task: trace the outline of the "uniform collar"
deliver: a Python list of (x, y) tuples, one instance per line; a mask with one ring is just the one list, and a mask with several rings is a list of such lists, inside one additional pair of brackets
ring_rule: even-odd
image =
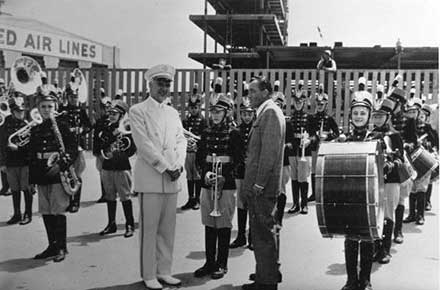
[(152, 96), (148, 97), (146, 101), (150, 108), (153, 109), (158, 109), (162, 110), (168, 105), (165, 102), (165, 101), (161, 103), (157, 102)]

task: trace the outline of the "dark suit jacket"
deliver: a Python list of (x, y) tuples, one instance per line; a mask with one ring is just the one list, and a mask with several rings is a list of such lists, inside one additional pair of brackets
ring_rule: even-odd
[(246, 165), (245, 176), (243, 182), (243, 193), (245, 197), (249, 197), (253, 195), (253, 186), (255, 183), (264, 187), (263, 195), (269, 197), (278, 195), (281, 189), (281, 181), (285, 139), (285, 118), (280, 108), (271, 100), (262, 104), (263, 108), (253, 125), (250, 135), (246, 156)]

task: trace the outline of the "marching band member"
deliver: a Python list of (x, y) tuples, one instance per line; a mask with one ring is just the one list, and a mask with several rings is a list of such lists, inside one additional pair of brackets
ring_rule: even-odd
[(291, 168), (292, 188), (293, 205), (291, 209), (288, 210), (288, 213), (295, 213), (300, 211), (301, 214), (308, 214), (308, 209), (307, 204), (309, 183), (308, 182), (311, 172), (311, 150), (313, 146), (308, 146), (315, 142), (317, 142), (316, 127), (313, 121), (312, 116), (305, 112), (305, 105), (307, 97), (307, 93), (305, 90), (301, 90), (295, 94), (293, 100), (293, 112), (290, 120), (293, 134), (288, 136), (293, 136), (287, 140), (287, 144), (291, 150), (291, 156), (289, 156), (289, 160)]
[[(78, 153), (78, 148), (75, 140), (75, 136), (69, 129), (68, 124), (62, 121), (54, 119), (56, 105), (57, 101), (55, 95), (52, 91), (49, 95), (44, 95), (43, 92), (37, 92), (37, 106), (43, 122), (31, 129), (31, 133), (29, 146), (30, 154), (30, 166), (29, 171), (30, 179), (30, 183), (38, 185), (39, 211), (42, 215), (48, 239), (49, 244), (46, 250), (41, 253), (36, 255), (33, 259), (39, 259), (54, 258), (55, 262), (63, 261), (67, 252), (66, 241), (66, 219), (65, 212), (69, 202), (69, 197), (64, 188), (60, 177), (60, 173), (68, 169), (76, 158)], [(57, 155), (59, 156), (57, 161), (51, 164), (50, 160)], [(65, 151), (61, 150), (60, 139), (64, 143)]]
[(357, 99), (368, 99), (372, 105), (373, 103), (374, 105), (373, 101), (374, 101), (373, 97), (366, 89), (366, 87), (367, 81), (365, 77), (360, 77), (358, 80), (358, 91), (355, 91), (352, 96), (352, 100)]
[[(246, 236), (247, 214), (248, 216), (247, 206), (240, 196), (241, 184), (244, 177), (245, 171), (245, 164), (244, 159), (250, 132), (255, 118), (255, 110), (251, 107), (248, 99), (243, 99), (243, 101), (240, 105), (240, 115), (242, 122), (237, 128), (239, 131), (241, 138), (241, 142), (234, 145), (234, 149), (239, 151), (241, 155), (240, 161), (236, 168), (235, 176), (235, 180), (237, 189), (237, 217), (238, 231), (236, 239), (231, 243), (230, 248), (236, 248), (244, 246), (247, 244)], [(252, 248), (250, 235), (249, 231), (249, 247)]]
[[(201, 170), (202, 175), (204, 179), (201, 196), (201, 215), (202, 223), (205, 227), (205, 251), (206, 261), (204, 265), (195, 271), (194, 276), (199, 278), (210, 274), (212, 279), (221, 279), (227, 272), (227, 266), (229, 251), (229, 245), (232, 225), (232, 221), (235, 209), (235, 196), (236, 186), (234, 178), (234, 172), (240, 161), (241, 156), (239, 148), (234, 148), (241, 143), (239, 131), (230, 125), (227, 120), (227, 113), (231, 105), (227, 97), (221, 95), (216, 104), (211, 104), (210, 111), (212, 121), (212, 125), (203, 131), (197, 153), (197, 163)], [(218, 210), (220, 216), (213, 216), (213, 210)], [(214, 188), (218, 183), (217, 193)], [(212, 169), (218, 165), (220, 169)], [(214, 161), (213, 154), (217, 155)], [(218, 204), (217, 209), (213, 204)]]
[[(5, 171), (6, 171), (4, 166), (3, 169), (5, 170), (0, 170), (2, 187), (0, 191), (0, 195), (5, 196), (10, 195), (10, 188), (7, 179), (7, 175)], [(7, 92), (4, 79), (0, 77), (0, 100), (6, 100), (7, 98), (6, 94)], [(5, 134), (4, 129), (4, 114), (0, 111), (0, 135), (2, 136)], [(6, 148), (0, 148), (0, 155), (1, 153)], [(1, 106), (0, 110), (5, 110), (7, 109), (2, 107)], [(4, 105), (0, 104), (0, 106)], [(0, 146), (2, 146), (1, 143)], [(1, 156), (0, 159), (2, 158)], [(0, 166), (2, 165), (1, 163)]]
[[(79, 150), (77, 158), (74, 162), (76, 173), (81, 181), (81, 175), (85, 167), (85, 160), (83, 148), (86, 148), (85, 140), (85, 136), (91, 129), (91, 123), (84, 108), (80, 105), (77, 91), (69, 85), (65, 88), (65, 92), (68, 103), (64, 106), (60, 106), (58, 112), (65, 114), (61, 117), (69, 124), (70, 131), (76, 135), (76, 143), (79, 147)], [(78, 192), (72, 198), (67, 210), (72, 213), (78, 212), (80, 206), (81, 192), (81, 187)]]
[(115, 100), (123, 100), (123, 91), (122, 89), (118, 89), (116, 92), (114, 99)]
[(223, 78), (219, 77), (217, 77), (214, 82), (213, 84), (213, 88), (214, 90), (211, 94), (209, 100), (209, 104), (212, 105), (216, 104), (217, 103), (219, 98), (224, 95), (222, 92)]
[[(417, 143), (416, 128), (415, 120), (407, 118), (404, 114), (404, 105), (406, 102), (405, 96), (406, 92), (396, 86), (401, 78), (399, 74), (393, 82), (387, 97), (384, 101), (390, 102), (390, 107), (392, 107), (392, 117), (391, 119), (392, 127), (399, 132), (403, 142), (404, 142), (404, 148), (408, 153), (414, 149)], [(402, 225), (405, 206), (405, 199), (408, 197), (412, 184), (411, 180), (400, 183), (399, 198), (399, 203), (396, 209), (395, 214), (394, 242), (399, 244), (403, 243)], [(410, 209), (415, 203), (410, 199)]]
[(126, 120), (124, 117), (128, 111), (128, 105), (121, 100), (115, 100), (112, 104), (109, 110), (109, 124), (100, 132), (100, 136), (101, 141), (98, 146), (100, 152), (104, 158), (102, 165), (102, 179), (104, 187), (105, 199), (107, 203), (108, 223), (104, 230), (100, 232), (100, 235), (106, 235), (117, 231), (116, 220), (115, 222), (117, 204), (116, 199), (117, 195), (121, 201), (126, 221), (126, 230), (124, 236), (127, 238), (133, 236), (134, 230), (134, 222), (132, 204), (130, 197), (131, 189), (131, 168), (129, 158), (136, 152), (136, 148), (129, 132), (123, 132), (120, 128), (126, 130), (124, 122)]
[[(373, 261), (373, 252), (374, 246), (373, 242), (365, 241), (361, 241), (356, 237), (346, 236), (344, 244), (345, 260), (347, 276), (347, 281), (342, 290), (372, 290), (370, 277)], [(371, 111), (371, 103), (369, 99), (356, 99), (352, 101), (350, 112), (350, 117), (353, 127), (353, 131), (347, 136), (346, 141), (357, 142), (361, 142), (365, 140), (368, 133), (368, 128)], [(358, 261), (359, 249), (360, 251), (360, 271), (358, 274)]]
[[(429, 151), (435, 154), (438, 154), (439, 140), (438, 133), (434, 130), (430, 124), (430, 118), (432, 111), (431, 107), (425, 103), (421, 109), (418, 119), (417, 132), (418, 137), (424, 136), (426, 133), (426, 138), (423, 139), (423, 146)], [(425, 210), (430, 211), (432, 207), (430, 199), (432, 191), (432, 181), (430, 181), (427, 190), (425, 194), (426, 202)]]
[(331, 51), (329, 50), (325, 50), (321, 55), (321, 57), (317, 65), (317, 69), (319, 70), (323, 70), (329, 72), (336, 72), (337, 68), (336, 63), (332, 57), (331, 56)]
[(380, 140), (385, 157), (384, 180), (384, 194), (386, 195), (384, 213), (383, 239), (376, 242), (379, 247), (377, 250), (376, 260), (382, 264), (386, 264), (390, 262), (391, 256), (390, 252), (393, 232), (395, 211), (398, 205), (400, 191), (400, 184), (398, 168), (403, 162), (403, 142), (399, 133), (391, 129), (390, 125), (391, 121), (391, 115), (392, 107), (388, 106), (389, 102), (384, 102), (381, 106), (373, 110), (372, 116), (373, 130), (367, 137), (368, 140)]
[[(404, 221), (406, 223), (414, 222), (415, 221), (417, 225), (424, 225), (424, 212), (426, 204), (425, 199), (425, 193), (428, 189), (428, 187), (430, 180), (430, 174), (424, 177), (417, 177), (414, 181), (411, 191), (410, 196), (410, 205), (409, 214)], [(406, 116), (410, 119), (416, 121), (416, 134), (418, 135), (423, 132), (421, 128), (417, 128), (419, 123), (418, 119), (422, 105), (422, 100), (419, 98), (412, 98), (408, 103), (406, 110)], [(417, 144), (418, 147), (422, 144)]]
[[(200, 195), (202, 183), (200, 173), (196, 165), (196, 153), (198, 148), (197, 143), (192, 142), (188, 142), (187, 152), (185, 162), (185, 167), (187, 180), (188, 192), (189, 197), (187, 203), (180, 208), (184, 210), (192, 209), (196, 210), (200, 208)], [(189, 116), (183, 121), (183, 127), (190, 132), (194, 133), (196, 136), (200, 136), (206, 126), (206, 122), (205, 119), (201, 113), (200, 104), (201, 106), (201, 99), (199, 94), (197, 94), (198, 84), (194, 84), (193, 94), (188, 101)]]
[(315, 201), (315, 174), (317, 158), (317, 154), (319, 146), (319, 142), (326, 141), (330, 141), (336, 139), (339, 135), (339, 129), (337, 124), (333, 117), (327, 114), (328, 99), (328, 95), (324, 91), (324, 87), (321, 83), (318, 90), (318, 94), (316, 98), (316, 114), (311, 117), (315, 120), (312, 122), (318, 126), (319, 137), (319, 141), (314, 144), (311, 148), (312, 152), (312, 166), (311, 170), (312, 194), (308, 199), (308, 201)]
[[(1, 157), (0, 163), (2, 171), (6, 172), (9, 186), (10, 186), (12, 192), (12, 196), (14, 213), (11, 219), (7, 221), (7, 224), (15, 224), (19, 222), (22, 225), (30, 223), (32, 219), (32, 205), (33, 197), (29, 185), (29, 159), (28, 144), (20, 147), (10, 144), (14, 146), (8, 146), (10, 136), (25, 126), (27, 123), (25, 119), (25, 110), (23, 104), (18, 104), (14, 102), (10, 106), (11, 115), (6, 117), (3, 130), (0, 141)], [(25, 212), (22, 218), (20, 206), (21, 196), (21, 192), (23, 190), (25, 206)]]
[(162, 289), (160, 281), (169, 285), (180, 285), (181, 281), (171, 276), (171, 271), (175, 231), (177, 194), (181, 189), (180, 177), (184, 166), (187, 144), (183, 131), (183, 127), (177, 111), (164, 103), (170, 92), (171, 83), (174, 79), (175, 69), (168, 65), (158, 65), (149, 69), (145, 75), (151, 95), (146, 100), (131, 107), (129, 115), (132, 133), (137, 149), (137, 157), (134, 172), (134, 191), (138, 192), (140, 213), (140, 265), (142, 278), (146, 286), (151, 289)]
[(104, 159), (101, 153), (99, 144), (101, 141), (100, 135), (103, 130), (108, 127), (109, 123), (109, 117), (108, 113), (111, 106), (111, 100), (108, 96), (102, 99), (103, 106), (104, 105), (102, 114), (100, 118), (96, 121), (93, 127), (93, 145), (92, 152), (96, 159), (95, 162), (96, 169), (98, 170), (100, 178), (101, 190), (101, 197), (97, 201), (97, 203), (102, 203), (106, 202), (105, 196), (105, 192), (102, 177), (102, 164)]
[(384, 96), (385, 89), (383, 85), (382, 84), (378, 84), (376, 88), (376, 96), (374, 100), (373, 107), (381, 106), (379, 105), (382, 103)]

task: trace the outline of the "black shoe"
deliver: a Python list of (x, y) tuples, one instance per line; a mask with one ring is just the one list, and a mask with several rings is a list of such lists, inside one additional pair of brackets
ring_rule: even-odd
[(19, 223), (22, 219), (21, 214), (14, 214), (6, 223), (9, 225), (15, 224)]
[(104, 203), (108, 201), (103, 197), (99, 198), (96, 202), (97, 203)]
[(316, 198), (314, 194), (313, 194), (306, 200), (309, 202), (317, 201), (316, 200)]
[(214, 280), (223, 278), (226, 273), (227, 273), (227, 269), (225, 268), (220, 267), (212, 273), (211, 274), (211, 278), (214, 279)]
[(277, 284), (259, 284), (255, 282), (254, 283), (248, 284), (244, 284), (241, 289), (246, 290), (277, 290)]
[(363, 281), (359, 282), (359, 287), (356, 289), (363, 290), (371, 290), (373, 289), (371, 284), (370, 281), (364, 281), (362, 282)]
[(55, 257), (57, 254), (57, 252), (54, 246), (52, 245), (51, 245), (42, 252), (36, 255), (33, 259), (46, 259)]
[(431, 211), (432, 207), (431, 203), (429, 201), (426, 203), (425, 210), (427, 211)]
[(233, 249), (236, 248), (246, 246), (247, 243), (246, 238), (244, 235), (240, 235), (230, 244), (229, 248)]
[(4, 196), (8, 196), (12, 194), (12, 192), (8, 189), (10, 188), (7, 188), (3, 187), (0, 191), (0, 195)]
[(403, 221), (403, 223), (409, 223), (414, 222), (416, 221), (416, 217), (415, 214), (411, 214), (407, 216)]
[(111, 223), (106, 226), (104, 230), (99, 233), (101, 235), (105, 235), (109, 234), (114, 233), (117, 231), (117, 227), (115, 223)]
[(200, 209), (200, 204), (197, 200), (192, 207), (193, 210), (197, 210)]
[(124, 236), (125, 238), (132, 237), (134, 233), (134, 227), (131, 225), (126, 225), (126, 230)]
[[(255, 281), (256, 277), (256, 275), (257, 274), (253, 273), (249, 275), (249, 280), (254, 281)], [(278, 271), (278, 283), (281, 283), (282, 281), (282, 275), (280, 271)]]
[(29, 224), (32, 220), (32, 215), (28, 214), (25, 213), (22, 220), (18, 223), (21, 225), (24, 225)]
[(308, 208), (309, 207), (305, 206), (301, 208), (300, 214), (308, 214)]
[(416, 220), (416, 224), (419, 225), (424, 225), (425, 221), (424, 217), (420, 215), (419, 215)]
[(254, 251), (254, 248), (252, 243), (249, 243), (247, 247), (249, 250)]
[(401, 233), (397, 233), (397, 236), (396, 234), (393, 241), (398, 244), (402, 244), (404, 240), (402, 233), (400, 232)]
[(75, 204), (73, 204), (69, 206), (67, 210), (67, 211), (71, 213), (75, 213), (79, 211), (79, 205)]
[(209, 275), (211, 275), (215, 270), (216, 272), (215, 266), (211, 266), (206, 264), (201, 267), (194, 272), (194, 276), (198, 278), (203, 277)]
[(391, 260), (391, 255), (388, 253), (382, 253), (382, 255), (378, 258), (378, 262), (381, 264), (388, 264)]
[(194, 203), (193, 199), (190, 199), (179, 209), (184, 210), (188, 210), (193, 208), (194, 204)]
[(66, 251), (63, 249), (59, 249), (56, 254), (56, 255), (53, 260), (55, 262), (60, 262), (64, 260), (66, 255)]
[(289, 214), (293, 214), (298, 212), (300, 211), (300, 207), (296, 205), (295, 205), (291, 207), (288, 211)]
[(341, 290), (360, 290), (358, 281), (347, 281), (347, 282), (343, 287)]

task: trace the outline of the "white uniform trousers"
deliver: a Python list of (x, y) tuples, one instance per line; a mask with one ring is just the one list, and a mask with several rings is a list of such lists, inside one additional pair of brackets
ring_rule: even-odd
[(175, 234), (176, 217), (177, 193), (173, 194), (169, 193), (140, 193), (139, 198), (140, 218), (139, 216), (140, 226), (140, 269), (142, 280), (150, 280), (155, 278), (159, 275), (171, 275), (172, 260)]

